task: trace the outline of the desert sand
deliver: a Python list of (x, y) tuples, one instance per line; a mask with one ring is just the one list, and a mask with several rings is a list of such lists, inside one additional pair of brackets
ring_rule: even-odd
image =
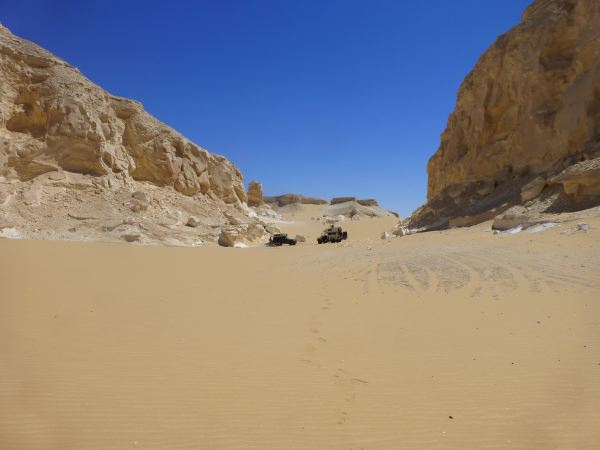
[(343, 222), (351, 237), (342, 244), (316, 245), (315, 238), (324, 225), (309, 218), (315, 213), (308, 205), (286, 215), (283, 232), (305, 234), (307, 242), (293, 247), (232, 249), (210, 245), (199, 249), (121, 244), (0, 239), (0, 362), (0, 449), (462, 449), (471, 448), (504, 449), (600, 449), (600, 220), (600, 212), (581, 213), (590, 230), (577, 232), (576, 219), (539, 233), (492, 234), (489, 222), (468, 228), (418, 234), (387, 240), (378, 239), (380, 232), (394, 225), (395, 219), (370, 219)]

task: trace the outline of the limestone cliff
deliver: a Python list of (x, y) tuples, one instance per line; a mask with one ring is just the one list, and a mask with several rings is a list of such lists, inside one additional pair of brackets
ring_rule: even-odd
[(30, 42), (15, 37), (5, 27), (0, 27), (0, 172), (5, 178), (15, 178), (26, 181), (46, 172), (61, 169), (72, 172), (120, 179), (129, 177), (138, 181), (148, 181), (160, 186), (171, 186), (184, 195), (209, 194), (228, 203), (244, 202), (245, 198), (241, 172), (223, 157), (211, 154), (188, 140), (144, 111), (140, 103), (111, 95), (88, 80), (75, 68)]
[[(216, 224), (228, 222), (222, 212), (230, 210), (246, 216), (246, 196), (241, 172), (223, 156), (215, 155), (196, 145), (146, 112), (139, 102), (111, 95), (87, 79), (77, 69), (36, 45), (13, 35), (0, 24), (0, 228), (15, 228), (32, 237), (65, 237), (68, 229), (83, 228), (81, 217), (119, 223), (124, 220), (147, 229), (159, 223), (170, 226), (186, 222), (188, 214), (203, 218), (208, 227), (205, 231), (217, 235)], [(132, 198), (132, 192), (145, 191)], [(196, 237), (204, 233), (196, 229)], [(109, 227), (106, 223), (95, 228)], [(76, 228), (70, 223), (78, 220)]]
[[(439, 226), (468, 224), (483, 220), (505, 208), (560, 188), (561, 179), (570, 181), (570, 191), (560, 191), (561, 196), (570, 195), (572, 203), (590, 204), (600, 200), (595, 196), (596, 188), (577, 189), (572, 186), (577, 184), (575, 170), (561, 178), (561, 172), (577, 162), (600, 157), (600, 2), (596, 0), (537, 0), (525, 11), (521, 23), (499, 38), (482, 56), (460, 87), (455, 110), (449, 117), (447, 128), (442, 135), (440, 147), (428, 163), (428, 203), (413, 214), (412, 221), (415, 225)], [(600, 184), (600, 179), (591, 180), (589, 171), (582, 176), (585, 186)]]

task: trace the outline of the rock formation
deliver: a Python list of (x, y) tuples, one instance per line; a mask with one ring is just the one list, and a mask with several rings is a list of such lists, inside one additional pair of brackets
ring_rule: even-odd
[(222, 229), (218, 240), (218, 244), (223, 247), (233, 247), (237, 244), (243, 243), (244, 238), (244, 234), (242, 230), (236, 227), (227, 227)]
[(111, 95), (85, 78), (77, 69), (32, 43), (15, 36), (0, 25), (0, 228), (17, 228), (30, 237), (90, 238), (97, 233), (117, 232), (123, 221), (135, 222), (141, 233), (154, 235), (159, 239), (181, 225), (192, 215), (205, 226), (184, 230), (185, 242), (197, 241), (198, 235), (210, 235), (215, 241), (219, 233), (218, 226), (227, 223), (223, 211), (245, 214), (246, 195), (241, 172), (224, 157), (209, 153), (145, 112), (141, 103)]
[(263, 195), (263, 191), (262, 184), (256, 181), (251, 181), (248, 188), (247, 195), (247, 202), (248, 206), (257, 207), (264, 205)]
[(326, 200), (318, 198), (312, 197), (307, 197), (297, 194), (287, 193), (289, 194), (285, 194), (277, 196), (268, 196), (264, 197), (264, 201), (275, 206), (280, 206), (280, 207), (295, 203), (302, 204), (306, 204), (321, 205), (329, 203)]
[(108, 178), (117, 182), (125, 178), (141, 181), (147, 181), (159, 186), (170, 186), (184, 195), (209, 194), (228, 203), (240, 203), (246, 200), (241, 173), (222, 156), (214, 155), (199, 147), (148, 114), (138, 102), (113, 96), (87, 80), (78, 70), (33, 44), (12, 35), (6, 28), (2, 27), (0, 33), (0, 128), (1, 135), (0, 172), (6, 179), (30, 180), (43, 173), (60, 170)]
[(428, 163), (428, 203), (412, 215), (412, 226), (442, 227), (450, 225), (468, 225), (489, 219), (513, 205), (547, 195), (555, 195), (557, 201), (581, 206), (600, 203), (598, 172), (595, 163), (576, 164), (600, 158), (600, 3), (596, 0), (537, 0), (525, 11), (521, 23), (502, 36), (482, 55), (477, 64), (461, 85), (455, 110), (449, 118), (447, 128), (442, 135), (440, 147)]
[(377, 200), (375, 199), (358, 199), (357, 202), (358, 203), (361, 205), (366, 206), (379, 206), (379, 204)]
[[(348, 200), (344, 202), (333, 202), (337, 199), (333, 199), (331, 204), (321, 209), (322, 216), (329, 218), (336, 218), (336, 220), (342, 220), (356, 218), (377, 217), (381, 218), (386, 217), (393, 217), (394, 215), (390, 212), (379, 206), (375, 200), (373, 205), (369, 200), (370, 205), (365, 205), (359, 201), (355, 200)], [(348, 198), (352, 199), (354, 197), (344, 197), (344, 199)]]
[[(307, 197), (297, 194), (293, 194), (289, 193), (278, 196), (268, 196), (264, 197), (264, 201), (269, 204), (273, 204), (275, 206), (283, 207), (292, 204), (301, 204), (324, 205), (328, 204), (333, 205), (350, 202), (355, 202), (364, 206), (380, 206), (376, 199), (358, 199), (355, 197), (337, 197), (328, 202), (324, 199), (312, 197)], [(250, 187), (247, 193), (250, 194)], [(248, 200), (248, 204), (250, 205), (250, 200)]]
[(333, 205), (343, 203), (352, 202), (356, 202), (361, 205), (366, 206), (379, 206), (379, 202), (375, 199), (358, 199), (355, 197), (336, 197), (331, 199), (330, 204)]
[(336, 197), (331, 199), (330, 204), (333, 205), (339, 204), (341, 203), (354, 202), (357, 200), (356, 197)]

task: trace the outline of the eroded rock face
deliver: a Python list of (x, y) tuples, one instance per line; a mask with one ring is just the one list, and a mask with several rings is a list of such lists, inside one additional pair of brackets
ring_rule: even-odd
[(147, 113), (139, 102), (113, 96), (92, 83), (73, 67), (32, 43), (14, 36), (5, 28), (0, 25), (0, 175), (9, 180), (28, 181), (46, 172), (61, 170), (93, 176), (151, 182), (158, 186), (169, 186), (185, 196), (207, 195), (229, 204), (239, 204), (246, 201), (241, 172), (222, 156), (212, 154), (191, 142)]
[(85, 78), (78, 70), (36, 45), (13, 35), (0, 25), (0, 228), (16, 229), (11, 235), (37, 239), (52, 239), (120, 241), (133, 239), (137, 235), (144, 244), (195, 245), (217, 241), (222, 227), (227, 225), (227, 216), (245, 218), (249, 216), (241, 172), (222, 156), (212, 154), (191, 142), (144, 111), (140, 103), (111, 95)]
[[(537, 0), (525, 11), (521, 23), (499, 38), (481, 57), (476, 66), (461, 85), (455, 110), (450, 117), (439, 148), (428, 163), (428, 204), (413, 215), (415, 222), (431, 223), (460, 215), (475, 215), (504, 204), (516, 204), (539, 195), (547, 183), (539, 181), (526, 187), (521, 200), (521, 188), (538, 178), (549, 179), (580, 159), (582, 155), (600, 141), (600, 3), (596, 0)], [(587, 180), (585, 186), (594, 184)]]

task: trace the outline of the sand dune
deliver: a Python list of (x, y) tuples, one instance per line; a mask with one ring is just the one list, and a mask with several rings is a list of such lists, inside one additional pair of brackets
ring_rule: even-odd
[(416, 235), (384, 241), (377, 236), (394, 222), (381, 219), (345, 222), (351, 238), (343, 244), (316, 245), (314, 238), (323, 225), (310, 219), (311, 210), (304, 210), (282, 226), (283, 231), (311, 236), (308, 242), (295, 247), (238, 249), (149, 247), (121, 244), (0, 240), (2, 295), (0, 306), (0, 449), (331, 449), (600, 448), (600, 325), (600, 217), (590, 218), (588, 233), (574, 231), (573, 222), (537, 234), (493, 235), (485, 226)]

